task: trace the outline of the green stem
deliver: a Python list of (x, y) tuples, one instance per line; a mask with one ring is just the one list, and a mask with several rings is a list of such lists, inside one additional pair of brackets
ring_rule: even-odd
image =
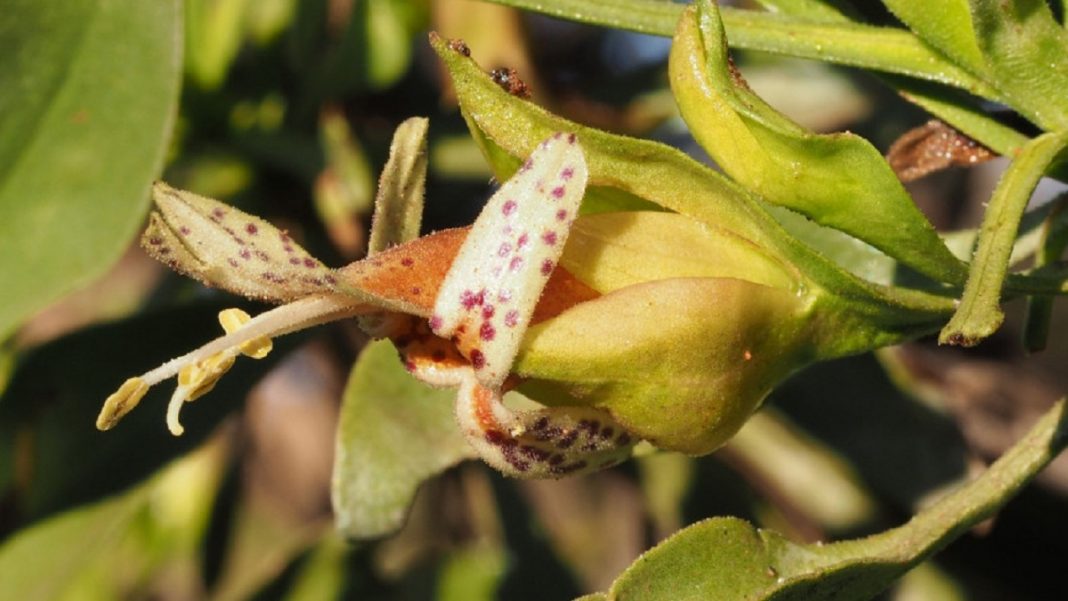
[[(961, 69), (930, 48), (909, 31), (899, 28), (879, 27), (856, 23), (835, 23), (808, 21), (774, 13), (723, 7), (721, 13), (731, 45), (740, 48), (822, 61), (914, 77), (947, 84), (993, 100), (1001, 99), (1001, 95), (991, 86)], [(491, 0), (496, 3), (541, 13), (568, 20), (668, 37), (673, 35), (684, 4), (650, 0), (587, 0), (581, 3), (570, 0)]]
[(960, 307), (939, 336), (940, 343), (972, 346), (991, 334), (1000, 326), (1004, 317), (999, 305), (1015, 237), (1022, 217), (1032, 192), (1046, 170), (1068, 142), (1068, 133), (1048, 133), (1036, 138), (1025, 145), (1003, 176), (994, 192), (979, 233), (977, 249), (972, 262)]
[(905, 525), (864, 539), (836, 543), (823, 547), (823, 552), (843, 558), (856, 557), (907, 555), (917, 562), (944, 546), (961, 534), (989, 517), (1014, 496), (1044, 467), (1062, 452), (1068, 442), (1068, 416), (1064, 399), (1060, 399), (1047, 413), (1043, 415), (1031, 430), (988, 469), (983, 475), (958, 489), (916, 516)]
[[(1054, 297), (1037, 295), (1029, 298), (1025, 315), (1024, 338), (1025, 346), (1029, 352), (1036, 352), (1044, 349), (1048, 338), (1053, 306)], [(1056, 201), (1056, 205), (1044, 224), (1040, 246), (1035, 255), (1035, 266), (1040, 268), (1058, 259), (1068, 244), (1068, 228), (1058, 227), (1061, 216), (1065, 214), (1064, 209), (1068, 200), (1068, 195), (1063, 195)]]

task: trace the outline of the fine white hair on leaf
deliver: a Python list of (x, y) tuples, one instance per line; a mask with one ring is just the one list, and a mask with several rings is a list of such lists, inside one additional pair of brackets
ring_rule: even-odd
[(448, 338), (458, 333), (469, 348), (468, 355), (479, 381), (485, 386), (496, 389), (504, 382), (543, 289), (558, 262), (585, 191), (588, 173), (582, 150), (574, 134), (557, 133), (540, 144), (514, 176), (503, 184), (488, 202), (473, 226), (445, 278), (435, 301), (431, 327), (437, 335)]
[(206, 284), (219, 287), (244, 296), (282, 303), (314, 294), (329, 294), (335, 292), (336, 275), (291, 239), (288, 234), (264, 220), (209, 198), (204, 197), (157, 182), (153, 188), (153, 196), (157, 211), (150, 216), (150, 223), (142, 238), (142, 245), (149, 254), (161, 262)]

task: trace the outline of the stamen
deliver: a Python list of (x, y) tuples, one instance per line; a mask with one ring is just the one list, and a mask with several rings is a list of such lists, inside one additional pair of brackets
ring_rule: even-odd
[(126, 380), (118, 390), (107, 398), (97, 418), (96, 424), (97, 430), (104, 431), (111, 429), (126, 414), (138, 405), (149, 389), (149, 385), (145, 383), (142, 377), (133, 377)]
[(97, 427), (101, 430), (110, 429), (127, 413), (135, 407), (151, 386), (177, 375), (179, 386), (172, 396), (167, 412), (167, 425), (173, 434), (180, 435), (184, 430), (177, 419), (182, 405), (209, 392), (230, 367), (239, 353), (258, 359), (264, 357), (273, 348), (270, 338), (317, 325), (373, 311), (378, 308), (344, 295), (329, 295), (305, 298), (276, 308), (252, 318), (238, 308), (220, 312), (219, 319), (227, 334), (137, 377), (128, 379), (119, 390), (107, 398), (97, 420)]
[(175, 376), (185, 366), (202, 360), (223, 350), (265, 337), (275, 337), (317, 325), (377, 310), (374, 306), (363, 303), (354, 303), (353, 298), (341, 295), (330, 295), (305, 298), (275, 308), (253, 318), (238, 330), (217, 339), (183, 356), (173, 359), (141, 376), (149, 386)]

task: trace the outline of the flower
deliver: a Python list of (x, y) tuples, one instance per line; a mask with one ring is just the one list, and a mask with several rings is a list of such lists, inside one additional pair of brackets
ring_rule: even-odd
[[(501, 185), (471, 228), (447, 230), (396, 245), (340, 269), (329, 269), (271, 224), (215, 201), (157, 183), (153, 193), (157, 209), (141, 242), (149, 253), (182, 273), (235, 293), (285, 304), (252, 318), (233, 309), (219, 315), (226, 335), (129, 381), (107, 400), (96, 425), (106, 430), (137, 405), (150, 386), (177, 375), (178, 383), (167, 412), (167, 426), (176, 435), (183, 433), (178, 417), (182, 405), (208, 392), (241, 354), (259, 359), (270, 350), (270, 338), (333, 320), (356, 317), (371, 336), (391, 338), (410, 373), (431, 385), (457, 387), (456, 416), (465, 436), (485, 461), (507, 474), (520, 477), (550, 477), (602, 468), (623, 461), (640, 439), (665, 449), (694, 454), (711, 452), (735, 433), (779, 381), (808, 363), (896, 340), (920, 323), (927, 328), (940, 309), (915, 308), (865, 297), (869, 288), (819, 271), (796, 259), (806, 252), (766, 242), (782, 235), (760, 221), (712, 225), (683, 214), (637, 211), (578, 216), (590, 173), (576, 134), (558, 132), (541, 142), (513, 176)], [(547, 406), (535, 411), (514, 411), (503, 405), (503, 394), (515, 388)], [(844, 283), (845, 297), (824, 287), (833, 278)]]

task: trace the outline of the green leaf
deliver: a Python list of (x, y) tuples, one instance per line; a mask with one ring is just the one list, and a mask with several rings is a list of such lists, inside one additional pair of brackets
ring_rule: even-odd
[[(909, 32), (898, 28), (880, 27), (854, 23), (819, 22), (759, 11), (722, 8), (722, 16), (731, 42), (735, 47), (829, 62), (919, 78), (946, 84), (994, 99), (1000, 98), (995, 89), (958, 67), (933, 50)], [(498, 3), (543, 13), (570, 20), (664, 36), (672, 36), (679, 17), (685, 5), (655, 0), (595, 0), (579, 3), (569, 0), (492, 0)]]
[(32, 0), (12, 0), (0, 12), (0, 50), (6, 58), (0, 74), (0, 271), (0, 338), (6, 337), (26, 316), (104, 273), (124, 250), (139, 227), (147, 206), (149, 185), (160, 170), (177, 103), (181, 57), (181, 12), (177, 0), (42, 3)]
[(973, 346), (994, 332), (1002, 323), (1004, 315), (999, 306), (1002, 290), (1015, 238), (1025, 209), (1032, 193), (1045, 171), (1055, 160), (1068, 142), (1068, 133), (1052, 134), (1043, 134), (1025, 145), (1001, 178), (988, 206), (979, 233), (977, 246), (960, 306), (939, 336), (939, 343)]
[[(666, 145), (607, 133), (565, 120), (525, 100), (506, 93), (466, 55), (451, 48), (447, 41), (432, 33), (430, 41), (450, 73), (468, 127), (501, 179), (508, 177), (519, 163), (518, 157), (527, 157), (539, 141), (557, 131), (576, 132), (585, 152), (590, 174), (589, 188), (619, 196), (603, 197), (614, 210), (629, 208), (628, 203), (654, 204), (693, 218), (716, 231), (727, 231), (794, 265), (817, 285), (848, 299), (849, 310), (864, 311), (866, 324), (890, 329), (875, 336), (889, 335), (880, 344), (901, 340), (903, 324), (911, 328), (921, 321), (926, 331), (935, 315), (940, 321), (949, 308), (945, 299), (874, 286), (855, 278), (789, 235), (764, 211), (762, 204), (721, 174)], [(857, 333), (847, 338), (857, 343), (868, 335)], [(852, 352), (861, 352), (860, 347), (850, 347)]]
[(433, 389), (413, 378), (402, 366), (392, 345), (386, 341), (377, 341), (367, 346), (358, 358), (345, 389), (338, 431), (332, 495), (337, 527), (345, 537), (361, 539), (377, 537), (393, 532), (402, 525), (417, 488), (426, 479), (475, 454), (461, 434), (453, 416), (454, 391)]
[(883, 0), (887, 8), (923, 40), (975, 75), (985, 74), (986, 66), (979, 48), (973, 23), (968, 0), (942, 0), (937, 11), (932, 11), (923, 3), (910, 0)]
[(763, 228), (769, 220), (745, 193), (721, 175), (695, 161), (677, 149), (655, 142), (611, 134), (577, 124), (552, 114), (529, 102), (506, 93), (470, 58), (451, 49), (445, 40), (433, 34), (430, 41), (449, 71), (470, 130), (502, 181), (511, 175), (521, 162), (520, 157), (528, 157), (539, 142), (559, 131), (576, 133), (586, 155), (591, 187), (609, 188), (633, 198), (653, 202), (661, 206), (735, 233), (758, 245), (772, 245), (772, 235)]
[(3, 583), (4, 595), (26, 601), (50, 601), (72, 591), (68, 590), (80, 572), (100, 556), (101, 550), (112, 550), (125, 534), (145, 501), (147, 490), (143, 488), (127, 494), (60, 515), (18, 533), (0, 546), (0, 579)]
[(669, 65), (672, 84), (680, 109), (694, 136), (728, 174), (769, 201), (799, 211), (822, 224), (839, 229), (865, 241), (933, 279), (952, 282), (963, 280), (964, 267), (947, 249), (929, 222), (923, 217), (883, 157), (869, 142), (853, 134), (817, 135), (801, 128), (754, 95), (729, 63), (723, 28), (714, 2), (698, 2), (697, 9), (684, 12), (673, 46)]
[(798, 545), (769, 530), (759, 530), (737, 518), (712, 518), (685, 529), (643, 555), (619, 577), (608, 592), (608, 598), (649, 600), (762, 599), (809, 601), (870, 598), (891, 584), (895, 579), (999, 509), (1060, 452), (1068, 441), (1065, 405), (1062, 400), (1041, 418), (1031, 431), (980, 477), (949, 494), (900, 527), (867, 538), (822, 545)]
[(774, 13), (801, 17), (815, 21), (840, 22), (847, 22), (851, 20), (844, 15), (852, 10), (847, 3), (839, 2), (832, 0), (757, 0), (759, 4)]
[(988, 65), (991, 77), (1005, 96), (1005, 101), (1037, 125), (1047, 130), (1062, 130), (1068, 127), (1068, 97), (1063, 93), (1068, 87), (1068, 33), (1055, 21), (1046, 0), (970, 0), (977, 41)]
[(422, 220), (427, 163), (427, 133), (429, 122), (426, 118), (410, 118), (401, 124), (395, 132), (391, 145), (389, 158), (380, 176), (375, 202), (375, 209), (368, 248), (368, 255), (382, 251), (391, 246), (403, 243), (418, 237)]

